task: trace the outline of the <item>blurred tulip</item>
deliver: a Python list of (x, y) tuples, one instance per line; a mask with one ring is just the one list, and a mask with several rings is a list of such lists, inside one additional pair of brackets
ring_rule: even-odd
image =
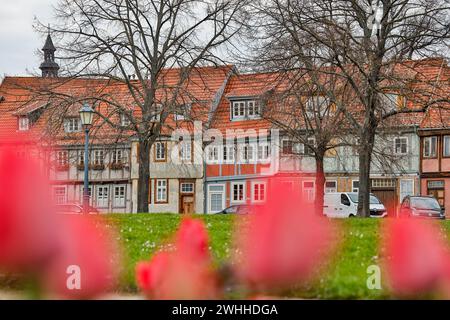
[(55, 237), (57, 228), (55, 224), (55, 214), (52, 210), (48, 182), (44, 179), (41, 165), (32, 156), (25, 158), (18, 153), (26, 146), (16, 145), (9, 147), (3, 147), (0, 152), (0, 269), (6, 269), (13, 272), (38, 271), (54, 253), (56, 248)]
[(396, 219), (392, 221), (389, 221), (384, 229), (383, 237), (386, 257), (385, 266), (390, 286), (393, 292), (398, 295), (409, 296), (429, 293), (435, 290), (445, 270), (446, 261), (448, 261), (445, 243), (440, 236), (440, 230), (434, 226), (431, 222), (414, 219)]
[(175, 238), (175, 250), (171, 252), (159, 252), (148, 262), (144, 262), (137, 265), (136, 272), (136, 276), (138, 285), (148, 298), (161, 300), (176, 299), (215, 299), (219, 298), (219, 294), (217, 277), (212, 267), (211, 260), (208, 249), (208, 237), (206, 229), (202, 221), (196, 220), (188, 219), (183, 220)]
[(58, 254), (52, 262), (47, 268), (43, 278), (44, 286), (50, 294), (60, 297), (75, 299), (86, 299), (95, 298), (113, 288), (116, 282), (118, 274), (120, 270), (120, 251), (114, 240), (111, 230), (107, 229), (98, 221), (94, 221), (91, 217), (77, 216), (63, 216), (61, 221), (60, 230), (60, 246)]
[(255, 206), (250, 214), (238, 228), (237, 241), (239, 256), (235, 256), (235, 264), (236, 272), (243, 281), (255, 289), (267, 289), (293, 285), (298, 282), (310, 280), (314, 274), (323, 264), (331, 251), (335, 233), (328, 220), (314, 213), (314, 205), (304, 200), (300, 193), (292, 190), (284, 184), (275, 179), (269, 182), (269, 191), (270, 197), (263, 206)]

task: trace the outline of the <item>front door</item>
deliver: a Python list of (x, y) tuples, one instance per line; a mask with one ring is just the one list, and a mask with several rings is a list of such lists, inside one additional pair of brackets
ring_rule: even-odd
[(180, 180), (180, 196), (179, 201), (180, 205), (179, 212), (181, 214), (191, 214), (195, 213), (195, 180)]

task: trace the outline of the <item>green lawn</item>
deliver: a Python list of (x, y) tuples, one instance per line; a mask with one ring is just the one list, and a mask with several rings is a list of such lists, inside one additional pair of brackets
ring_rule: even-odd
[[(381, 290), (369, 290), (366, 285), (367, 275), (366, 271), (368, 266), (379, 263), (378, 242), (381, 220), (373, 219), (355, 219), (335, 220), (333, 222), (341, 225), (342, 241), (339, 250), (324, 273), (314, 282), (283, 293), (284, 296), (306, 298), (357, 299), (389, 298), (388, 292)], [(137, 215), (110, 215), (106, 217), (108, 223), (117, 226), (125, 251), (125, 269), (120, 284), (119, 291), (123, 293), (137, 293), (135, 282), (134, 271), (137, 261), (148, 260), (152, 254), (167, 243), (177, 228), (182, 217), (178, 215), (162, 214), (139, 214)], [(218, 264), (228, 258), (232, 252), (231, 244), (234, 216), (214, 215), (199, 215), (198, 218), (204, 220), (209, 231), (211, 246), (215, 261)], [(450, 236), (450, 221), (439, 222), (446, 234)], [(3, 279), (0, 283), (0, 289), (5, 287), (5, 283)], [(6, 287), (14, 288), (15, 286), (6, 285)]]

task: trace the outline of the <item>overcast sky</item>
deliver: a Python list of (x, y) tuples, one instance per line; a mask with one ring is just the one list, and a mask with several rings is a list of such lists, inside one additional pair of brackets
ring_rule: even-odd
[(58, 0), (2, 0), (0, 7), (0, 79), (5, 75), (28, 75), (30, 71), (37, 71), (40, 63), (40, 59), (36, 54), (36, 50), (42, 48), (45, 40), (33, 30), (32, 26), (34, 17), (36, 17), (43, 22), (47, 23), (51, 23), (51, 17), (53, 16), (52, 5), (56, 4)]

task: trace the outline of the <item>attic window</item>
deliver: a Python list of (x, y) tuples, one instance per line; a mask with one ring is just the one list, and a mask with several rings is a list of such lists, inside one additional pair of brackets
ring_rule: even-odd
[(125, 113), (121, 113), (120, 116), (121, 125), (122, 127), (126, 127), (130, 126), (131, 123), (129, 115)]
[(190, 118), (191, 108), (192, 110), (191, 104), (183, 104), (179, 106), (178, 106), (177, 110), (176, 110), (174, 115), (175, 119), (175, 121), (184, 121), (189, 119)]
[(385, 93), (381, 95), (381, 98), (382, 108), (387, 111), (391, 111), (404, 108), (406, 107), (406, 101), (404, 97), (394, 93)]
[(72, 118), (68, 118), (64, 119), (64, 126), (65, 132), (70, 133), (76, 132), (80, 132), (81, 130), (81, 122), (80, 118), (76, 117), (70, 117)]
[(232, 120), (233, 120), (256, 119), (260, 117), (260, 105), (258, 101), (254, 100), (241, 100), (237, 101), (232, 101), (231, 104), (231, 116)]
[(28, 117), (26, 116), (23, 116), (19, 117), (18, 125), (19, 127), (19, 131), (28, 131), (30, 128), (30, 122)]

